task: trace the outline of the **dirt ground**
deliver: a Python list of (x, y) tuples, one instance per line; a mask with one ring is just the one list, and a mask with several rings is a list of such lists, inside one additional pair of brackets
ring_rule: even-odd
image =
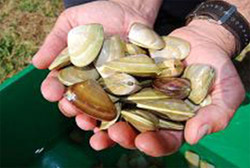
[(0, 0), (0, 65), (0, 83), (26, 67), (30, 62), (32, 57), (39, 47), (43, 41), (46, 35), (52, 27), (57, 17), (63, 9), (63, 5), (62, 0), (52, 0), (48, 1), (44, 0)]

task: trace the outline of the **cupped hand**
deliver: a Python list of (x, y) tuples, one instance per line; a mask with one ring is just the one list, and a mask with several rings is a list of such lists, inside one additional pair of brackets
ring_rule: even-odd
[[(197, 143), (200, 138), (206, 134), (218, 131), (225, 128), (236, 109), (244, 97), (244, 89), (234, 67), (229, 58), (229, 54), (225, 51), (214, 41), (212, 37), (207, 37), (203, 34), (198, 33), (199, 28), (188, 26), (177, 30), (172, 33), (173, 36), (180, 37), (190, 42), (192, 50), (186, 61), (187, 64), (196, 63), (202, 63), (209, 64), (215, 68), (217, 72), (217, 77), (211, 94), (213, 101), (212, 105), (202, 108), (195, 117), (189, 120), (186, 125), (185, 134), (186, 141), (192, 144)], [(125, 122), (119, 122), (109, 128), (108, 131), (99, 131), (96, 127), (96, 121), (82, 112), (65, 99), (63, 96), (65, 89), (63, 85), (57, 80), (57, 71), (52, 71), (44, 81), (41, 87), (41, 92), (46, 99), (53, 102), (59, 101), (58, 106), (62, 113), (68, 117), (75, 117), (76, 122), (79, 127), (84, 130), (93, 130), (95, 134), (90, 138), (90, 145), (96, 150), (101, 150), (113, 146), (116, 142), (123, 147), (130, 149), (138, 149), (147, 154), (153, 156), (163, 156), (175, 152), (181, 146), (183, 139), (183, 132), (162, 130), (155, 132), (138, 133), (130, 125)], [(101, 1), (78, 6), (67, 9), (59, 18), (55, 26), (52, 31), (46, 39), (43, 45), (33, 59), (33, 64), (40, 69), (44, 69), (48, 67), (53, 60), (66, 46), (67, 34), (71, 28), (90, 23), (101, 23), (104, 27), (105, 33), (112, 34), (119, 34), (126, 39), (128, 30), (131, 24), (135, 22), (140, 22), (152, 26), (153, 22), (139, 14), (128, 6), (106, 1)]]
[(195, 64), (197, 63), (211, 65), (216, 71), (216, 79), (213, 85), (210, 93), (212, 100), (212, 104), (199, 109), (194, 117), (187, 121), (184, 132), (184, 139), (183, 136), (183, 132), (179, 131), (174, 131), (162, 130), (155, 132), (148, 132), (139, 134), (132, 129), (126, 122), (120, 122), (112, 126), (108, 131), (110, 138), (124, 147), (130, 149), (137, 148), (147, 154), (153, 156), (163, 156), (168, 155), (178, 150), (184, 140), (191, 144), (195, 144), (203, 137), (208, 134), (222, 130), (228, 125), (235, 112), (245, 97), (245, 91), (238, 74), (231, 60), (231, 57), (235, 49), (235, 41), (233, 36), (226, 30), (222, 26), (216, 25), (207, 21), (198, 20), (193, 22), (187, 26), (183, 27), (172, 32), (170, 35), (181, 38), (187, 41), (191, 44), (191, 51), (185, 62), (186, 65)]
[[(124, 3), (119, 3), (107, 1), (100, 1), (69, 8), (63, 12), (58, 19), (53, 29), (46, 39), (44, 43), (34, 57), (32, 61), (35, 67), (39, 69), (46, 69), (60, 52), (67, 46), (67, 33), (74, 27), (90, 23), (99, 23), (103, 25), (106, 34), (119, 34), (122, 38), (127, 38), (127, 33), (131, 25), (135, 22), (139, 22), (152, 27), (154, 22), (155, 16), (145, 14)], [(149, 154), (156, 156), (158, 156), (169, 151), (174, 151), (177, 149), (177, 145), (173, 145), (173, 141), (180, 145), (180, 142), (177, 143), (177, 139), (169, 133), (163, 131), (141, 134), (140, 135), (130, 126), (124, 122), (120, 122), (116, 124), (107, 131), (99, 131), (96, 127), (96, 121), (85, 114), (74, 106), (63, 97), (66, 88), (58, 81), (57, 77), (58, 71), (52, 70), (42, 84), (41, 89), (42, 94), (48, 101), (57, 102), (60, 110), (66, 117), (75, 117), (76, 123), (82, 130), (92, 130), (96, 133), (90, 138), (90, 145), (96, 150), (104, 149), (118, 143), (125, 148), (134, 149), (137, 147)], [(134, 5), (139, 6), (141, 10), (147, 10), (149, 9), (138, 3)], [(156, 8), (152, 9), (157, 13)], [(162, 143), (165, 146), (162, 148)]]

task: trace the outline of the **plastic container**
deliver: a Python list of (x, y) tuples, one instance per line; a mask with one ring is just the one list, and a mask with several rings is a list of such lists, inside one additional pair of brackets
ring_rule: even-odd
[[(30, 66), (10, 79), (6, 80), (0, 87), (0, 157), (1, 167), (92, 167), (100, 164), (104, 167), (115, 167), (119, 159), (124, 155), (133, 155), (134, 151), (125, 150), (117, 146), (110, 149), (99, 152), (92, 150), (89, 146), (88, 140), (91, 133), (86, 133), (77, 129), (73, 120), (68, 119), (62, 116), (57, 107), (57, 103), (50, 103), (43, 99), (40, 92), (40, 84), (45, 77), (48, 71), (35, 70), (33, 66)], [(201, 158), (215, 165), (216, 167), (227, 168), (235, 167), (246, 168), (250, 168), (250, 95), (248, 92), (246, 99), (237, 112), (230, 124), (225, 130), (208, 136), (202, 140), (199, 144), (192, 146), (185, 144), (182, 147), (176, 154), (162, 158), (161, 159), (164, 163), (164, 167), (187, 167), (183, 154), (187, 150), (191, 150), (199, 154)]]

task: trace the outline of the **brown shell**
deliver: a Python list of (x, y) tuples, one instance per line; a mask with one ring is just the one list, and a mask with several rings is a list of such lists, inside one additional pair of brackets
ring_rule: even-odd
[(85, 113), (92, 117), (100, 120), (109, 121), (113, 120), (117, 116), (117, 112), (115, 106), (107, 94), (96, 81), (92, 80), (89, 80), (70, 86), (66, 94), (66, 98), (70, 101), (77, 107), (83, 111)]
[(157, 90), (162, 91), (160, 92), (164, 93), (171, 98), (183, 99), (188, 96), (191, 89), (191, 85), (189, 81), (185, 79), (181, 78), (157, 78), (153, 83), (153, 87)]

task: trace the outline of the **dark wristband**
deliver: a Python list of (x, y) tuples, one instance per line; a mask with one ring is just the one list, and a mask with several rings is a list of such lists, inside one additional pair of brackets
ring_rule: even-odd
[(95, 1), (97, 0), (64, 0), (64, 4), (65, 8), (67, 8), (79, 5), (90, 2)]
[(187, 18), (187, 22), (189, 22), (194, 18), (207, 19), (211, 19), (215, 21), (216, 23), (221, 25), (224, 27), (233, 34), (236, 40), (236, 46), (237, 52), (236, 50), (235, 56), (239, 54), (249, 43), (250, 39), (250, 27), (248, 21), (238, 12), (237, 11), (236, 7), (226, 2), (222, 1), (215, 0), (212, 0), (201, 3), (191, 14), (189, 14)]

